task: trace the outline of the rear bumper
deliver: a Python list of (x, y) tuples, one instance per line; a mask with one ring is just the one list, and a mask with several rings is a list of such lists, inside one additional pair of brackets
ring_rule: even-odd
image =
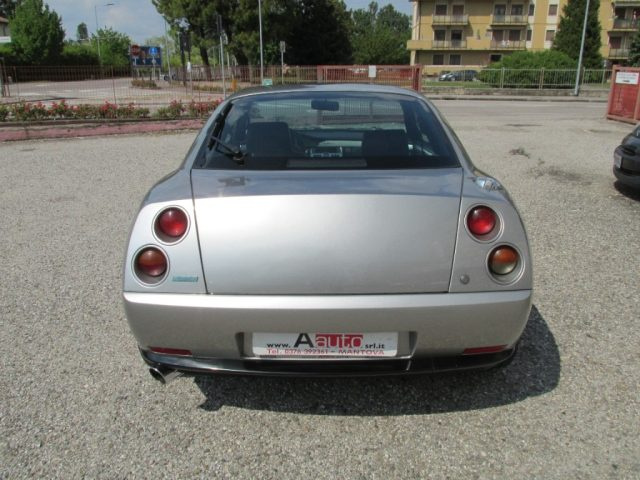
[(613, 170), (614, 175), (621, 183), (634, 188), (640, 189), (640, 172), (625, 170), (619, 168), (614, 165)]
[(441, 372), (491, 368), (509, 362), (515, 354), (515, 347), (498, 353), (462, 356), (464, 355), (391, 360), (341, 361), (286, 361), (264, 360), (239, 360), (196, 358), (162, 355), (147, 351), (141, 350), (142, 357), (150, 367), (160, 367), (192, 375), (205, 374), (225, 374), (275, 376), (334, 377), (374, 376), (437, 373)]
[[(195, 372), (219, 372), (288, 374), (286, 370), (299, 371), (304, 363), (317, 366), (320, 362), (330, 371), (332, 364), (344, 366), (348, 364), (358, 370), (358, 364), (388, 368), (394, 373), (405, 371), (434, 371), (474, 367), (474, 361), (482, 368), (505, 361), (524, 330), (531, 306), (531, 290), (444, 294), (311, 296), (256, 296), (188, 294), (124, 293), (124, 306), (131, 327), (147, 363)], [(268, 360), (254, 356), (252, 350), (252, 332), (389, 332), (399, 332), (398, 357), (384, 360), (321, 359), (300, 361)], [(505, 345), (507, 350), (498, 354), (475, 356), (461, 356), (465, 348)], [(191, 350), (193, 357), (163, 355), (150, 352), (150, 346)]]

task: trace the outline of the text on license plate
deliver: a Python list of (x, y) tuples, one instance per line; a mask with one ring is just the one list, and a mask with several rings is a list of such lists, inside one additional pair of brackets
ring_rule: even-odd
[(258, 333), (252, 335), (253, 355), (267, 357), (321, 357), (325, 356), (340, 357), (392, 357), (397, 355), (398, 332), (358, 333)]

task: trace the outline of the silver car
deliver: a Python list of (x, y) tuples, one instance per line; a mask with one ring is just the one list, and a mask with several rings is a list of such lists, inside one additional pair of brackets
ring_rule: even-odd
[(202, 129), (180, 167), (153, 187), (143, 201), (131, 231), (124, 270), (124, 307), (133, 333), (153, 376), (164, 383), (180, 374), (235, 373), (269, 375), (361, 375), (410, 373), (491, 367), (510, 361), (527, 321), (532, 299), (532, 270), (528, 241), (519, 214), (500, 182), (476, 170), (454, 133), (424, 96), (403, 89), (369, 85), (321, 85), (244, 91), (222, 102)]

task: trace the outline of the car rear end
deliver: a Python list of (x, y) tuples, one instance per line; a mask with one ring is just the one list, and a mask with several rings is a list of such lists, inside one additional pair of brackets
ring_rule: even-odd
[(625, 185), (636, 189), (640, 189), (640, 130), (637, 128), (623, 140), (622, 144), (617, 147), (614, 152), (614, 160), (613, 171), (614, 175), (619, 181)]
[[(134, 224), (125, 269), (125, 311), (144, 358), (161, 377), (167, 372), (338, 375), (405, 373), (493, 366), (509, 359), (526, 324), (531, 302), (531, 271), (527, 240), (519, 216), (502, 187), (494, 179), (470, 174), (458, 160), (465, 155), (423, 100), (399, 96), (344, 94), (250, 98), (233, 106), (263, 126), (242, 125), (237, 130), (213, 123), (208, 134), (245, 151), (243, 161), (235, 160), (213, 141), (191, 167), (183, 169), (152, 191)], [(400, 123), (415, 113), (412, 108), (425, 109), (429, 116), (398, 134)], [(300, 110), (329, 119), (299, 122)], [(273, 155), (264, 155), (270, 138), (276, 138)], [(348, 125), (338, 115), (358, 110)], [(287, 125), (289, 141), (281, 135), (283, 119)], [(261, 145), (259, 155), (251, 152), (252, 145)], [(361, 97), (373, 105), (365, 112)], [(419, 130), (428, 129), (430, 138), (423, 137)], [(287, 151), (275, 151), (288, 141)]]

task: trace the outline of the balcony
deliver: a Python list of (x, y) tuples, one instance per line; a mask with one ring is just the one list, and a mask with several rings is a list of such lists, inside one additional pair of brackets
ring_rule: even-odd
[(526, 48), (526, 41), (522, 40), (491, 40), (491, 49), (502, 50), (517, 50)]
[(432, 21), (433, 25), (462, 25), (460, 26), (468, 25), (469, 21), (468, 15), (434, 15)]
[(613, 2), (616, 7), (619, 6), (640, 6), (640, 0), (614, 0)]
[(447, 49), (451, 50), (460, 49), (467, 49), (467, 44), (466, 40), (433, 40), (431, 47), (433, 49)]
[(627, 59), (629, 56), (630, 50), (627, 48), (611, 48), (609, 51), (608, 58), (611, 59)]
[(616, 18), (614, 21), (613, 26), (610, 31), (637, 31), (640, 24), (640, 20), (639, 22), (638, 19), (627, 19)]
[(492, 15), (491, 25), (499, 25), (522, 26), (526, 26), (528, 23), (528, 16), (524, 15)]

